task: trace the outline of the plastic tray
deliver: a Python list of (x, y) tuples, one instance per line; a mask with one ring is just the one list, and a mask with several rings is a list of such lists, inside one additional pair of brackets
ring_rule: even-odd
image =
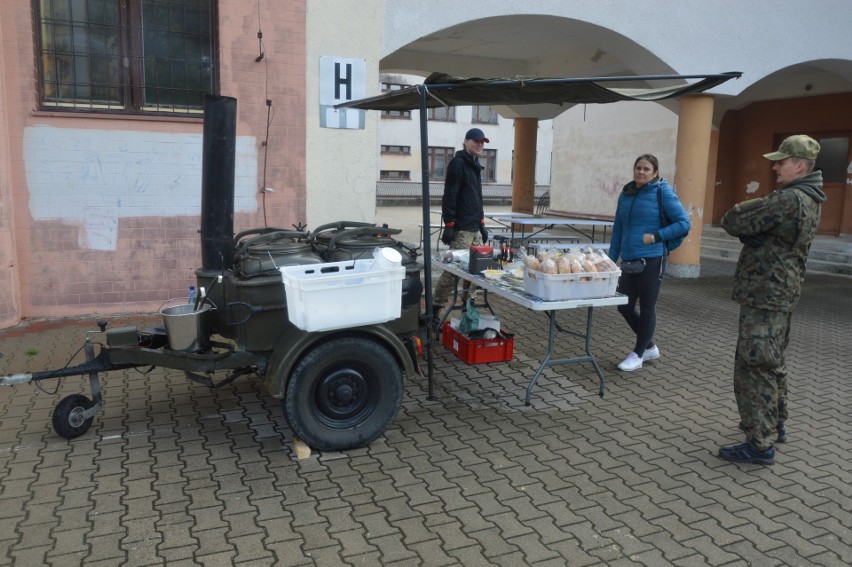
[(324, 331), (387, 322), (400, 317), (402, 301), (402, 284), (405, 274), (405, 268), (401, 266), (390, 268), (374, 266), (374, 259), (359, 260), (296, 266), (280, 267), (285, 289), (288, 318), (297, 327), (306, 331)]
[(524, 288), (526, 293), (547, 300), (591, 299), (611, 296), (615, 294), (621, 271), (574, 274), (549, 274), (524, 268)]

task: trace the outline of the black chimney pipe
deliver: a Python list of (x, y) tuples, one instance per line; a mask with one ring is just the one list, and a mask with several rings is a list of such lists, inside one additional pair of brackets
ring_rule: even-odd
[(202, 267), (218, 272), (231, 268), (233, 264), (234, 186), (236, 142), (236, 98), (206, 94), (204, 101), (203, 149), (202, 162), (201, 241)]

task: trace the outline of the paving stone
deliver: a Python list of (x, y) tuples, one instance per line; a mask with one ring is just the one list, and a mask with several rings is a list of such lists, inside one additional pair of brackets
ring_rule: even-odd
[(484, 556), (493, 561), (498, 557), (504, 557), (511, 554), (519, 553), (519, 549), (500, 533), (499, 528), (490, 528), (486, 529), (467, 533), (468, 538), (477, 544), (481, 549)]
[[(425, 378), (409, 379), (399, 417), (372, 446), (342, 453), (316, 452), (304, 462), (294, 458), (280, 405), (254, 380), (239, 380), (215, 391), (186, 380), (180, 372), (157, 369), (145, 375), (132, 371), (109, 373), (103, 379), (106, 406), (85, 435), (68, 442), (50, 431), (50, 413), (61, 396), (88, 391), (87, 377), (63, 379), (58, 394), (48, 395), (31, 386), (0, 388), (0, 565), (126, 565), (510, 565), (850, 565), (852, 514), (852, 407), (852, 384), (840, 369), (852, 313), (848, 279), (810, 276), (794, 320), (787, 362), (791, 377), (790, 442), (779, 448), (775, 467), (729, 464), (715, 457), (719, 446), (742, 441), (731, 385), (737, 306), (729, 300), (731, 264), (703, 264), (701, 279), (666, 281), (658, 308), (662, 360), (627, 376), (614, 369), (632, 337), (616, 310), (596, 309), (594, 350), (608, 379), (605, 398), (597, 397), (597, 379), (589, 364), (546, 368), (528, 408), (522, 403), (525, 386), (544, 355), (540, 315), (495, 300), (502, 323), (516, 332), (515, 358), (507, 363), (467, 366), (440, 344), (435, 347), (436, 400), (429, 400)], [(61, 366), (73, 352), (88, 325), (31, 332), (25, 339)], [(11, 354), (28, 334), (0, 329), (0, 374), (24, 360)], [(558, 335), (559, 350), (579, 347), (575, 337)], [(566, 312), (559, 325), (570, 327), (577, 314)]]
[(225, 552), (223, 553), (206, 553), (202, 555), (197, 555), (195, 559), (199, 563), (200, 563), (206, 567), (228, 567), (234, 565), (235, 552)]
[(840, 555), (827, 551), (827, 552), (814, 556), (808, 558), (808, 560), (811, 564), (816, 565), (832, 567), (841, 567), (849, 565), (848, 554), (845, 553)]

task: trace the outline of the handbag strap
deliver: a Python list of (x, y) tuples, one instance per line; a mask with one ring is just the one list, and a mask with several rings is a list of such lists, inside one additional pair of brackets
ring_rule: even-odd
[[(665, 213), (662, 201), (662, 187), (658, 185), (657, 192), (657, 197), (660, 215), (661, 221), (661, 228), (668, 226), (669, 222), (667, 217)], [(665, 259), (669, 254), (668, 247), (665, 241), (663, 241), (664, 257)]]
[(660, 214), (661, 219), (661, 223), (663, 227), (668, 226), (670, 223), (666, 214), (665, 213), (662, 201), (662, 190), (660, 186), (658, 186), (657, 191), (657, 197)]

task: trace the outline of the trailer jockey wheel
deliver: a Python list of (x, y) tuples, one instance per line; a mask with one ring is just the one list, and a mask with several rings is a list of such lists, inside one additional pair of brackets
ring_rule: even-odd
[(94, 418), (93, 416), (83, 420), (82, 414), (87, 410), (91, 408), (94, 404), (89, 398), (81, 394), (73, 394), (62, 399), (57, 405), (54, 410), (52, 418), (52, 424), (55, 431), (58, 435), (66, 439), (73, 439), (85, 433), (90, 427)]
[(377, 342), (362, 337), (342, 337), (322, 344), (310, 351), (296, 366), (290, 376), (282, 406), (293, 433), (313, 449), (338, 451), (367, 445), (383, 434), (395, 418), (401, 406), (403, 391), (403, 379), (400, 364), (388, 350)]

